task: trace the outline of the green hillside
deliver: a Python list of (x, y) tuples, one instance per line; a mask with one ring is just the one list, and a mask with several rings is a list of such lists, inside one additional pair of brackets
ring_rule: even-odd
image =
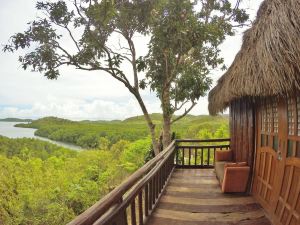
[(30, 119), (26, 119), (12, 118), (3, 118), (5, 119), (0, 119), (0, 122), (32, 122), (32, 120)]
[[(115, 120), (113, 121), (81, 121), (77, 122), (69, 120), (53, 117), (47, 117), (36, 120), (28, 124), (17, 124), (18, 127), (31, 128), (36, 128), (35, 134), (42, 137), (46, 137), (52, 140), (66, 142), (78, 145), (84, 148), (98, 148), (101, 144), (100, 138), (105, 138), (111, 145), (121, 140), (134, 141), (139, 139), (148, 137), (149, 131), (143, 116), (134, 117), (128, 118), (122, 121)], [(228, 116), (214, 116), (202, 115), (198, 116), (188, 115), (173, 125), (173, 130), (176, 134), (176, 138), (202, 138), (203, 132), (214, 134), (219, 129), (221, 129), (228, 134)], [(160, 131), (162, 116), (161, 114), (156, 113), (150, 115), (158, 128), (157, 135)], [(209, 137), (206, 134), (205, 137)]]
[[(78, 122), (54, 117), (41, 118), (28, 124), (19, 124), (18, 127), (26, 127), (37, 128), (36, 134), (56, 140), (77, 144), (90, 150), (75, 151), (63, 148), (40, 140), (24, 138), (18, 139), (11, 139), (0, 136), (0, 222), (7, 225), (24, 224), (38, 225), (43, 224), (52, 225), (65, 224), (97, 201), (144, 164), (151, 154), (150, 148), (151, 142), (143, 116), (138, 116), (119, 121), (82, 121)], [(228, 125), (228, 116), (196, 116), (188, 115), (173, 126), (177, 138), (220, 138), (229, 136)], [(151, 114), (151, 116), (159, 128), (161, 119), (161, 114)]]

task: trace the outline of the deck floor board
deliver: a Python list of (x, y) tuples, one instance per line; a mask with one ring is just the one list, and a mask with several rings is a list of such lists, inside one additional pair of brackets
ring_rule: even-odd
[(146, 225), (272, 225), (266, 217), (264, 211), (259, 204), (257, 204), (253, 197), (240, 194), (222, 194), (213, 169), (176, 169), (173, 174), (167, 187), (157, 207)]

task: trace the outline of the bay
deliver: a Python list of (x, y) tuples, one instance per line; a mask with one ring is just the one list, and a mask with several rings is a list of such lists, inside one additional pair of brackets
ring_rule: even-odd
[(81, 150), (83, 149), (79, 146), (72, 144), (58, 141), (54, 141), (47, 138), (41, 137), (34, 135), (34, 133), (36, 130), (37, 129), (30, 128), (26, 128), (14, 127), (15, 124), (19, 124), (16, 122), (0, 122), (0, 135), (5, 136), (11, 138), (35, 138), (40, 140), (47, 141), (53, 144), (54, 144), (67, 148), (75, 150)]

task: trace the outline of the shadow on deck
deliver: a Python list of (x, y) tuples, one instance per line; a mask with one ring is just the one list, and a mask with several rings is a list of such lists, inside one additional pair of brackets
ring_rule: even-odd
[(244, 225), (271, 225), (260, 205), (256, 203), (253, 197), (240, 194), (226, 194), (222, 193), (217, 180), (213, 169), (175, 169), (163, 194), (160, 199), (156, 209), (155, 209), (148, 222), (147, 225), (222, 225), (231, 225), (235, 224)]

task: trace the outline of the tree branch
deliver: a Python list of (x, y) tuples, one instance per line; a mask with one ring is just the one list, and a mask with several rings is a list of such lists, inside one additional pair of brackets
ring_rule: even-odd
[(77, 1), (78, 0), (74, 0), (74, 5), (76, 9), (79, 16), (86, 21), (87, 21), (87, 18), (83, 16), (80, 10), (80, 9), (77, 4), (78, 4)]
[(77, 50), (80, 51), (81, 51), (78, 43), (75, 39), (72, 33), (68, 27), (67, 26), (63, 27), (68, 31), (69, 35), (73, 41), (76, 46)]
[(186, 116), (194, 107), (197, 103), (195, 102), (193, 102), (191, 106), (189, 107), (191, 108), (185, 109), (185, 112), (181, 115), (171, 121), (171, 125), (172, 124)]
[(132, 58), (131, 61), (134, 77), (134, 87), (138, 92), (139, 87), (138, 83), (139, 79), (138, 81), (138, 76), (136, 64), (136, 52), (135, 47), (130, 35), (123, 34), (122, 32), (121, 32), (125, 39), (127, 40), (131, 54)]
[(178, 108), (176, 103), (176, 106), (174, 110), (174, 112), (180, 110), (187, 102), (188, 104), (188, 100), (187, 100), (183, 102), (182, 103)]

